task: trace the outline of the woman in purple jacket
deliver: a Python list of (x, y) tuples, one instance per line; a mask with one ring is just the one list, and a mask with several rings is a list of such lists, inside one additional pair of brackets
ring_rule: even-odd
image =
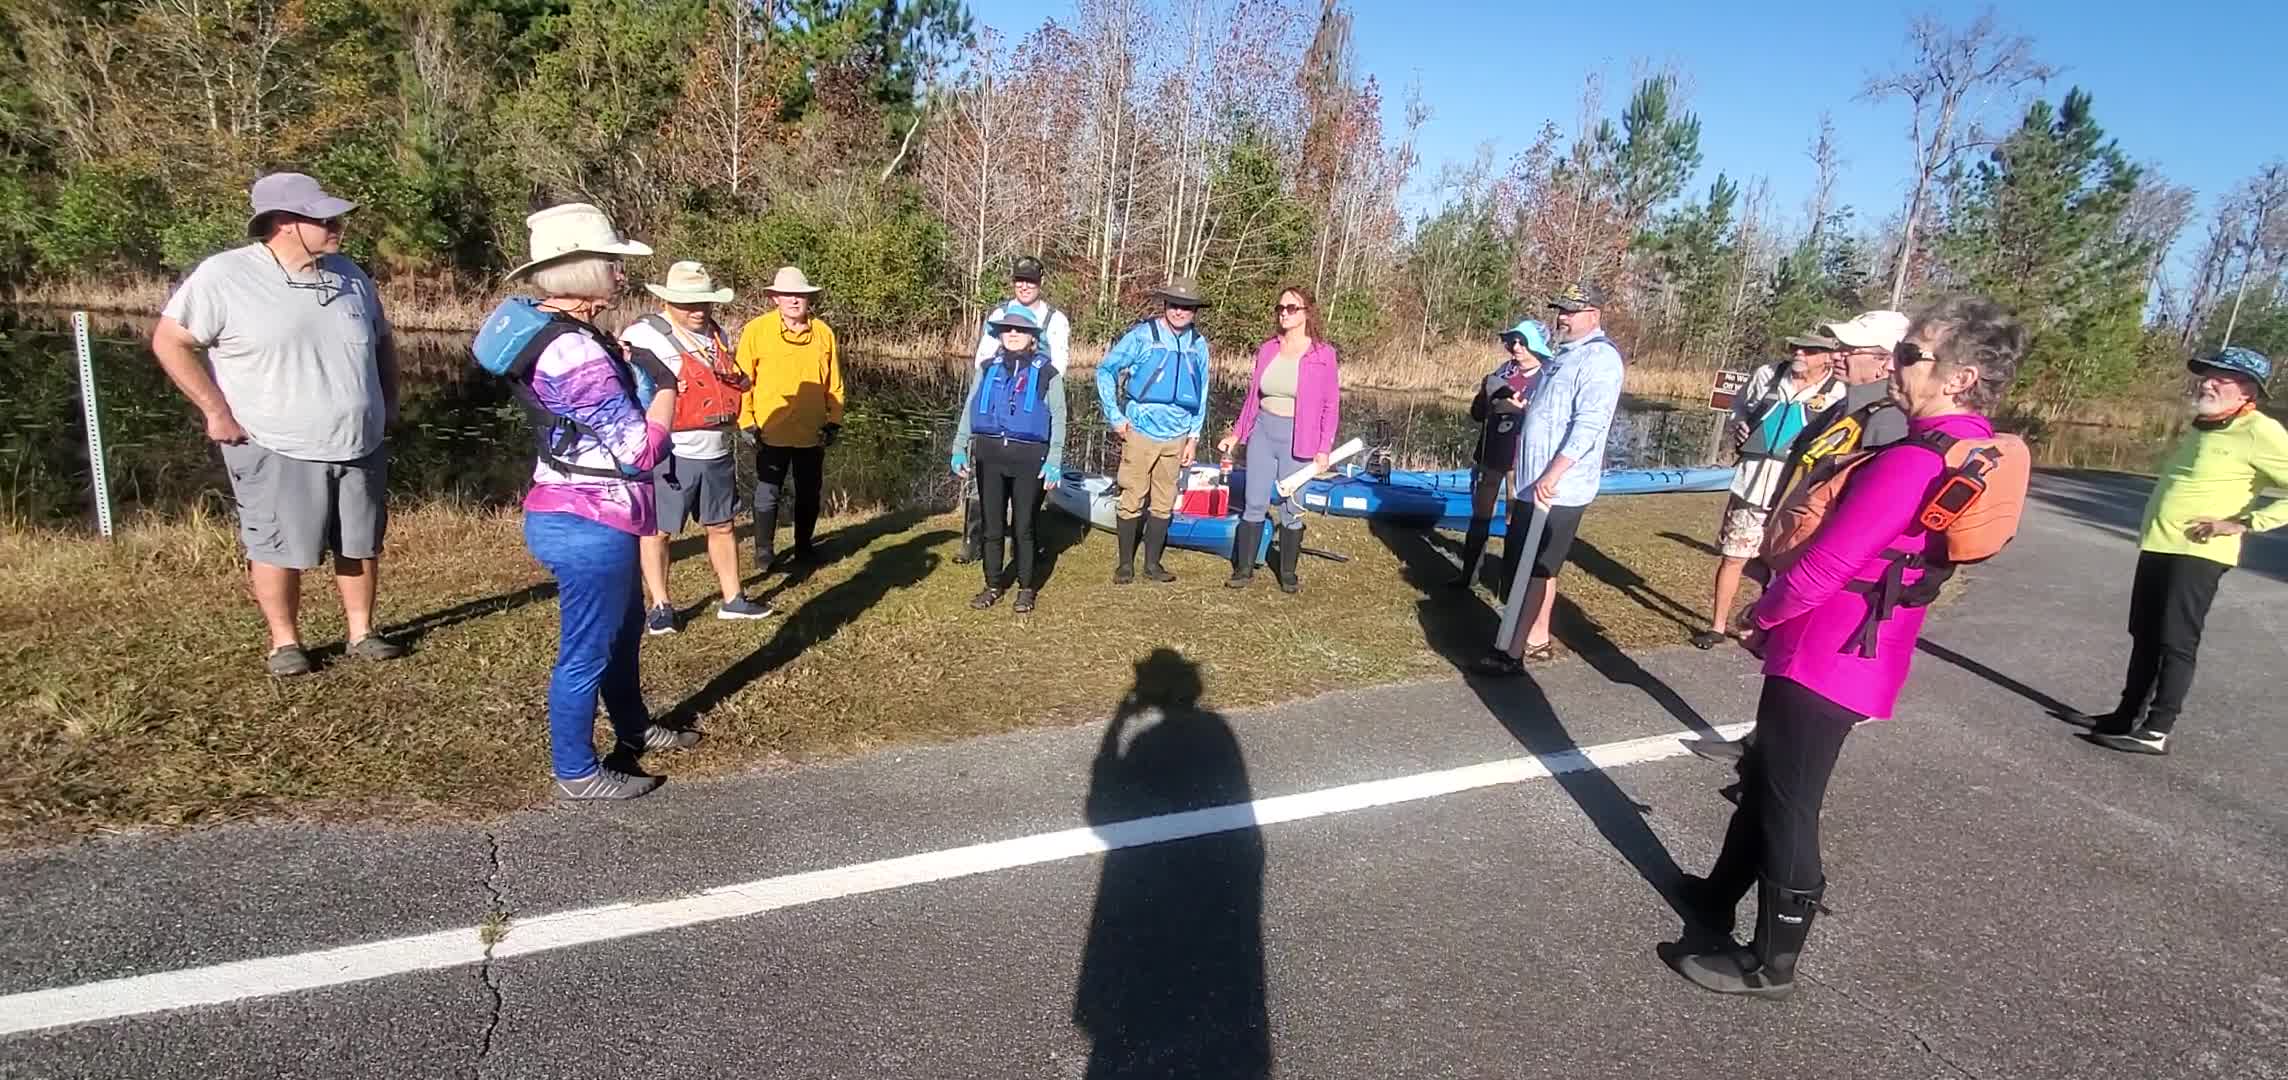
[[(1879, 625), (1872, 657), (1856, 647), (1871, 599), (1863, 584), (1880, 580), (1892, 550), (1919, 554), (1945, 542), (1917, 520), (1946, 472), (1942, 455), (1913, 437), (1934, 430), (1966, 439), (1993, 435), (1987, 416), (2013, 380), (2027, 333), (2008, 312), (1987, 299), (1954, 297), (1921, 312), (1894, 353), (1890, 392), (1909, 417), (1909, 436), (1855, 469), (1797, 560), (1774, 578), (1753, 610), (1746, 645), (1763, 657), (1765, 680), (1757, 715), (1757, 735), (1741, 766), (1743, 790), (1716, 863), (1706, 878), (1686, 878), (1683, 897), (1692, 920), (1725, 938), (1717, 949), (1671, 956), (1675, 968), (1690, 981), (1714, 992), (1779, 997), (1792, 991), (1795, 966), (1826, 887), (1817, 837), (1821, 804), (1843, 742), (1855, 724), (1890, 717), (1910, 667), (1926, 608), (1900, 605)], [(1730, 940), (1736, 905), (1752, 885), (1758, 885), (1758, 918), (1752, 941), (1745, 949)], [(1911, 591), (1923, 572), (1911, 567), (1904, 578)]]
[(1300, 511), (1292, 500), (1270, 503), (1278, 481), (1306, 466), (1325, 471), (1334, 445), (1339, 418), (1339, 375), (1336, 349), (1322, 337), (1319, 313), (1312, 293), (1298, 285), (1281, 290), (1275, 311), (1279, 333), (1259, 347), (1250, 386), (1234, 429), (1218, 446), (1227, 459), (1237, 443), (1247, 445), (1245, 507), (1234, 541), (1230, 588), (1245, 588), (1250, 581), (1267, 514), (1280, 526), (1272, 564), (1283, 592), (1294, 593), (1301, 589), (1297, 570), (1304, 527)]

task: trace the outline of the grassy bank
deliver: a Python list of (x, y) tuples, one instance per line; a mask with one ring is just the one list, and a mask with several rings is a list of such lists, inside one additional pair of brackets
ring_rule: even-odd
[[(557, 616), (549, 581), (522, 548), (518, 516), (431, 505), (395, 517), (384, 572), (384, 623), (416, 650), (393, 664), (342, 661), (338, 610), (324, 573), (310, 574), (305, 634), (327, 663), (315, 677), (275, 682), (260, 673), (261, 625), (246, 596), (229, 523), (212, 519), (136, 525), (112, 543), (21, 527), (0, 528), (0, 844), (23, 845), (124, 828), (200, 824), (258, 816), (395, 820), (494, 814), (547, 798), (544, 686), (553, 655)], [(1203, 554), (1170, 553), (1178, 584), (1110, 586), (1111, 540), (1052, 513), (1053, 570), (1035, 614), (968, 610), (979, 574), (952, 564), (959, 519), (899, 514), (837, 520), (822, 530), (833, 561), (805, 577), (762, 584), (781, 616), (761, 623), (718, 623), (702, 604), (682, 635), (645, 641), (643, 683), (657, 713), (698, 723), (710, 736), (698, 751), (654, 762), (676, 780), (1024, 727), (1075, 723), (1108, 716), (1132, 681), (1132, 664), (1158, 645), (1178, 648), (1203, 667), (1217, 705), (1240, 708), (1339, 688), (1442, 675), (1488, 641), (1496, 615), (1484, 598), (1446, 591), (1453, 538), (1314, 517), (1310, 543), (1352, 556), (1347, 564), (1307, 559), (1304, 593), (1285, 597), (1263, 576), (1244, 594), (1222, 588), (1226, 564)], [(1709, 564), (1694, 538), (1708, 530), (1719, 495), (1606, 499), (1588, 518), (1562, 613), (1560, 640), (1589, 653), (1682, 641)], [(679, 542), (673, 582), (687, 603), (706, 595), (708, 572), (695, 540)], [(1015, 665), (1014, 673), (983, 680), (969, 673)]]

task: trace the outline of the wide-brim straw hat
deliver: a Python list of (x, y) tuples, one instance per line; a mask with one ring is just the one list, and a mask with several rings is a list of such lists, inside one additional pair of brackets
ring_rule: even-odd
[(621, 236), (605, 213), (597, 207), (587, 203), (570, 203), (548, 208), (530, 215), (526, 220), (530, 231), (530, 259), (509, 272), (509, 279), (517, 279), (543, 264), (577, 254), (620, 256), (648, 256), (654, 252), (648, 245)]
[(717, 282), (704, 264), (696, 261), (685, 260), (674, 263), (667, 271), (662, 283), (645, 283), (645, 289), (662, 300), (671, 303), (692, 305), (701, 304), (726, 304), (736, 299), (734, 290)]
[(810, 295), (818, 293), (822, 290), (811, 284), (801, 269), (793, 266), (783, 266), (776, 271), (771, 283), (764, 291), (769, 294)]

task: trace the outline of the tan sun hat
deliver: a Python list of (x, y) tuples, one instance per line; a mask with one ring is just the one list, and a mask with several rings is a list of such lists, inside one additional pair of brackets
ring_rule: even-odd
[(596, 206), (584, 203), (568, 203), (538, 211), (526, 219), (530, 232), (530, 260), (508, 272), (513, 281), (546, 262), (581, 253), (624, 256), (647, 256), (653, 253), (648, 245), (622, 237), (606, 214)]
[(705, 265), (697, 261), (686, 260), (674, 263), (666, 272), (663, 284), (646, 283), (644, 287), (653, 295), (669, 303), (693, 305), (700, 304), (725, 304), (733, 301), (736, 295), (731, 288), (719, 285)]
[(770, 294), (809, 295), (822, 291), (810, 283), (802, 270), (793, 266), (782, 266), (777, 270), (771, 283), (764, 291)]

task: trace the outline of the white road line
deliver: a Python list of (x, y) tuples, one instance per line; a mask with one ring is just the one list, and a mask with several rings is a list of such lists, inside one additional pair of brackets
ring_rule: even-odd
[[(515, 920), (492, 948), (494, 958), (525, 955), (769, 912), (785, 908), (1158, 843), (1421, 800), (1576, 772), (1650, 762), (1687, 753), (1678, 735), (1660, 735), (1608, 743), (1559, 754), (1515, 758), (1105, 825), (1077, 828), (728, 885), (675, 899), (564, 911)], [(486, 954), (479, 927), (472, 926), (347, 946), (0, 996), (0, 1035), (263, 997), (482, 962)], [(1716, 729), (1726, 738), (1737, 737), (1751, 725), (1737, 723)]]

